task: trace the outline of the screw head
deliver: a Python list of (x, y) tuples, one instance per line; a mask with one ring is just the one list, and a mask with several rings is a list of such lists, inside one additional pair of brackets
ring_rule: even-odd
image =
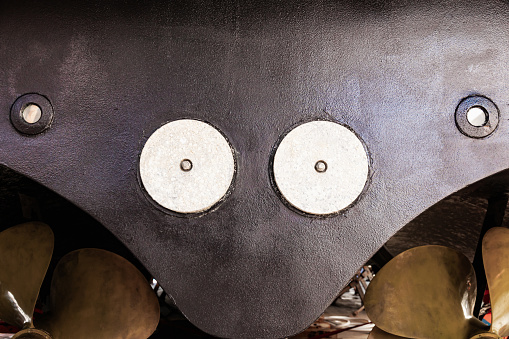
[(22, 114), (23, 120), (28, 123), (31, 124), (37, 123), (41, 118), (42, 114), (41, 108), (38, 105), (34, 104), (29, 104), (23, 109)]
[(315, 169), (318, 173), (322, 173), (326, 172), (328, 167), (326, 162), (322, 160), (318, 161), (317, 161), (315, 165)]
[(180, 164), (180, 167), (182, 171), (186, 172), (190, 171), (193, 167), (191, 160), (187, 159), (183, 159)]
[(468, 109), (466, 114), (467, 116), (467, 120), (472, 126), (476, 127), (480, 127), (485, 126), (488, 120), (489, 115), (488, 114), (484, 108), (477, 106), (475, 106), (469, 109)]

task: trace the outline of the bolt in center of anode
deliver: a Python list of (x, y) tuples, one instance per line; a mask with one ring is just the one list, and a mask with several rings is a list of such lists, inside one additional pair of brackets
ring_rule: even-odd
[(193, 164), (191, 160), (187, 159), (183, 159), (180, 164), (180, 167), (182, 171), (186, 172), (190, 171), (193, 167)]
[(317, 161), (314, 167), (315, 169), (318, 173), (322, 173), (326, 172), (328, 167), (326, 162), (322, 160), (318, 161)]

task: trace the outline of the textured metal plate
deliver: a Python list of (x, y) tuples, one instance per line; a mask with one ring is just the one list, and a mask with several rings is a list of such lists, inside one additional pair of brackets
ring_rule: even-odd
[[(459, 189), (509, 167), (508, 107), (509, 5), (504, 1), (326, 1), (176, 1), (58, 0), (36, 1), (20, 0), (0, 2), (0, 136), (0, 163), (30, 177), (73, 202), (94, 217), (126, 244), (174, 299), (179, 307), (194, 324), (215, 336), (265, 338), (285, 337), (300, 331), (317, 318), (351, 276), (394, 233), (427, 208)], [(291, 127), (310, 120), (333, 120), (353, 129), (370, 151), (370, 185), (356, 205), (334, 218), (310, 218), (286, 207), (273, 189), (268, 171), (275, 144)], [(196, 218), (182, 218), (162, 210), (149, 201), (139, 182), (139, 155), (152, 132), (167, 122), (185, 118), (206, 121), (221, 130), (236, 151), (238, 168), (233, 192), (215, 211)], [(499, 127), (485, 139), (465, 137), (455, 125), (455, 111), (462, 99), (472, 95), (488, 96), (500, 110)], [(24, 136), (13, 127), (8, 116), (15, 99), (26, 93), (39, 93), (49, 99), (55, 111), (51, 127), (36, 136)]]
[(223, 199), (231, 186), (235, 171), (235, 162), (231, 147), (222, 134), (209, 124), (197, 120), (185, 119), (171, 122), (161, 127), (154, 132), (147, 141), (140, 156), (140, 176), (144, 187), (152, 198), (158, 203), (169, 210), (179, 213), (199, 213), (211, 208)]
[(354, 203), (364, 189), (368, 177), (369, 165), (367, 154), (362, 143), (354, 133), (345, 127), (331, 121), (316, 121), (303, 124), (290, 131), (281, 141), (275, 153), (273, 165), (274, 179), (278, 189), (284, 198), (293, 206), (303, 212), (315, 215), (325, 215), (339, 212)]

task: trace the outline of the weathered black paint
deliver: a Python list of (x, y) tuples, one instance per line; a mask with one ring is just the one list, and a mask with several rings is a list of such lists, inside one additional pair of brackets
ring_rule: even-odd
[[(508, 107), (509, 7), (506, 1), (223, 1), (136, 1), (120, 0), (36, 1), (20, 0), (0, 2), (0, 116), (0, 163), (33, 178), (78, 205), (111, 230), (142, 261), (192, 322), (209, 333), (227, 337), (283, 337), (301, 331), (318, 316), (358, 267), (395, 232), (434, 203), (469, 184), (509, 167)], [(272, 189), (267, 171), (271, 151), (281, 134), (300, 121), (312, 119), (333, 119), (352, 128), (365, 142), (372, 160), (371, 183), (363, 198), (345, 213), (332, 218), (308, 218), (287, 208)], [(197, 218), (179, 218), (162, 212), (146, 200), (137, 179), (138, 158), (147, 137), (163, 123), (182, 118), (202, 119), (216, 126), (226, 135), (239, 156), (235, 190), (216, 210)], [(473, 139), (461, 134), (455, 124), (455, 110), (461, 99), (477, 93), (487, 96), (500, 108), (500, 127), (486, 139)], [(9, 116), (12, 103), (25, 92), (46, 94), (56, 110), (51, 128), (36, 137), (23, 136), (12, 127)]]

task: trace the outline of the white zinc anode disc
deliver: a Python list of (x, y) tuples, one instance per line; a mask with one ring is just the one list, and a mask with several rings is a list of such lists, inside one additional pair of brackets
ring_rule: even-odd
[(142, 151), (140, 159), (140, 174), (143, 185), (150, 196), (161, 206), (178, 213), (197, 213), (207, 210), (221, 200), (227, 192), (232, 182), (235, 169), (234, 157), (229, 143), (219, 131), (208, 123), (190, 119), (184, 119), (168, 123), (156, 130), (148, 139)]
[(277, 188), (285, 199), (296, 208), (308, 214), (323, 215), (339, 212), (347, 207), (357, 199), (363, 190), (367, 180), (369, 166), (368, 157), (362, 143), (354, 133), (342, 125), (333, 122), (323, 121), (314, 121), (297, 126), (285, 136), (278, 147), (274, 156), (273, 171)]

